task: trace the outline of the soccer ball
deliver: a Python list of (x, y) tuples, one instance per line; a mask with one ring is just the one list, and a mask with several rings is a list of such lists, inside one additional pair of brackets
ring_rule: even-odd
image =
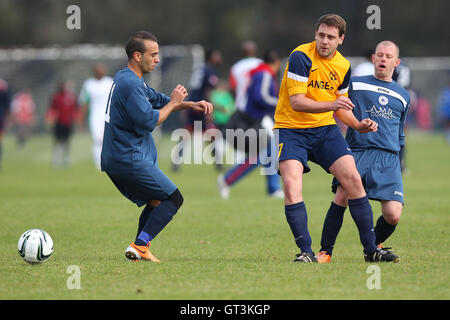
[(51, 255), (53, 251), (53, 241), (49, 234), (43, 230), (39, 229), (30, 229), (23, 233), (19, 239), (18, 244), (18, 250), (21, 257), (28, 263), (33, 264), (40, 263), (48, 259)]

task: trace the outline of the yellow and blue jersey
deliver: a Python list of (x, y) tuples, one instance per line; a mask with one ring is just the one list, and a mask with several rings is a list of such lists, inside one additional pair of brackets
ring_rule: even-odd
[(275, 128), (293, 128), (298, 129), (319, 127), (334, 124), (336, 123), (333, 117), (333, 111), (318, 113), (312, 113), (295, 111), (290, 104), (289, 97), (296, 94), (304, 94), (309, 98), (316, 101), (334, 101), (341, 95), (348, 96), (348, 85), (351, 72), (350, 62), (337, 51), (331, 59), (322, 58), (318, 53), (316, 49), (316, 41), (299, 46), (291, 52), (288, 63), (285, 69), (280, 89), (279, 98), (275, 114)]

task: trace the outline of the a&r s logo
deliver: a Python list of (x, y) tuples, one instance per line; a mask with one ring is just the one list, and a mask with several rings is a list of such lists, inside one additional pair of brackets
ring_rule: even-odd
[(388, 104), (389, 101), (387, 97), (383, 95), (379, 96), (378, 100), (380, 104), (380, 105), (384, 106)]

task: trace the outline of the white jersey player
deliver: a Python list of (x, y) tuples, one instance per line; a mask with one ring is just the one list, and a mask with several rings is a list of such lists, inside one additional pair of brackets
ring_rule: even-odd
[(234, 91), (235, 99), (235, 103), (237, 110), (244, 112), (247, 100), (246, 93), (250, 80), (250, 76), (249, 72), (255, 68), (262, 63), (262, 59), (255, 57), (256, 53), (256, 44), (252, 41), (245, 41), (242, 47), (243, 51), (245, 57), (234, 64), (231, 68), (229, 76), (229, 82), (230, 88)]
[(105, 76), (106, 70), (103, 64), (97, 64), (94, 69), (94, 77), (86, 80), (83, 85), (80, 93), (79, 102), (84, 112), (89, 111), (89, 128), (93, 142), (92, 149), (92, 153), (95, 165), (100, 171), (100, 159), (103, 140), (103, 136), (105, 117), (105, 112), (109, 93), (112, 83), (112, 78), (108, 76)]

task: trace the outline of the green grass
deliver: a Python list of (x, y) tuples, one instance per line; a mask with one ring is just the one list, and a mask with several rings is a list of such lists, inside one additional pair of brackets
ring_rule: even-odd
[[(171, 143), (167, 137), (159, 144), (160, 166), (179, 187), (185, 198), (183, 207), (170, 224), (152, 243), (152, 251), (163, 263), (130, 263), (124, 260), (123, 251), (134, 238), (140, 209), (123, 197), (104, 174), (95, 170), (90, 154), (90, 140), (86, 134), (76, 134), (72, 144), (73, 162), (69, 169), (56, 169), (51, 166), (51, 139), (47, 136), (35, 136), (20, 150), (11, 135), (4, 138), (4, 160), (0, 175), (0, 299), (284, 299), (450, 299), (449, 278), (450, 148), (440, 136), (411, 132), (408, 137), (408, 171), (404, 178), (406, 203), (399, 227), (388, 242), (402, 258), (398, 264), (381, 264), (381, 290), (369, 290), (365, 284), (369, 276), (355, 225), (347, 213), (335, 250), (332, 263), (325, 265), (310, 265), (294, 264), (292, 260), (298, 252), (285, 218), (283, 201), (265, 197), (265, 179), (255, 172), (232, 189), (230, 201), (220, 200), (216, 187), (216, 172), (214, 167), (205, 165), (185, 165), (177, 174), (170, 171), (169, 158)], [(313, 249), (318, 250), (322, 223), (332, 197), (330, 190), (331, 177), (312, 164), (312, 172), (304, 177), (304, 196), (309, 216), (309, 227), (313, 240)], [(51, 258), (42, 265), (30, 265), (24, 262), (17, 252), (17, 242), (20, 235), (29, 228), (43, 228), (53, 237), (55, 250)], [(69, 265), (78, 265), (81, 271), (81, 290), (69, 290), (66, 285)], [(372, 202), (375, 218), (381, 213), (379, 203)]]

